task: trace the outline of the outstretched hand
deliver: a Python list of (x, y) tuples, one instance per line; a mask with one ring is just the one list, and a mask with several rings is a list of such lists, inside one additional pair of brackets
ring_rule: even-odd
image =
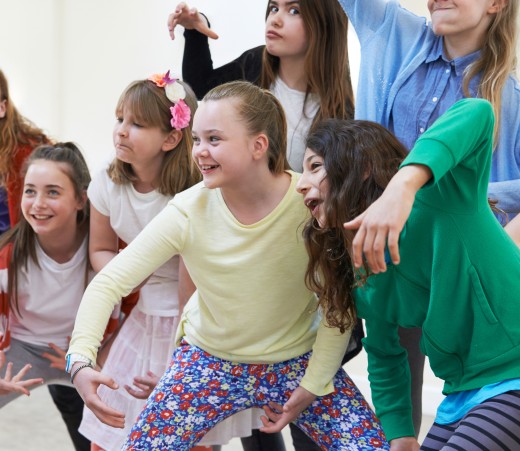
[(85, 368), (76, 373), (74, 380), (74, 385), (87, 406), (96, 416), (100, 421), (110, 426), (120, 428), (124, 428), (125, 422), (125, 414), (110, 407), (101, 400), (97, 393), (98, 387), (102, 384), (110, 388), (115, 390), (119, 388), (118, 384), (111, 378), (91, 368)]
[(127, 385), (124, 386), (125, 389), (129, 394), (138, 399), (147, 399), (159, 381), (160, 377), (155, 374), (151, 371), (148, 371), (146, 376), (140, 376), (134, 377), (133, 382), (134, 386), (138, 388), (137, 390)]
[[(28, 387), (35, 385), (40, 385), (44, 382), (42, 378), (38, 378), (23, 380), (28, 371), (32, 368), (30, 364), (26, 364), (16, 375), (12, 376), (12, 362), (9, 362), (6, 367), (5, 373), (4, 377), (0, 377), (0, 395), (4, 395), (12, 393), (20, 393), (29, 396), (30, 394)], [(5, 353), (0, 350), (0, 370), (4, 367), (6, 359)]]
[(296, 419), (317, 397), (304, 388), (299, 386), (283, 406), (277, 403), (271, 402), (270, 401), (269, 406), (264, 406), (264, 411), (266, 415), (261, 417), (262, 422), (264, 426), (260, 430), (263, 432), (270, 433), (279, 432), (288, 424)]
[[(65, 361), (66, 354), (66, 350), (62, 349), (53, 343), (49, 343), (48, 346), (53, 350), (55, 354), (49, 353), (48, 352), (42, 353), (42, 356), (50, 361), (50, 367), (60, 369), (65, 371), (66, 365), (66, 359)], [(70, 342), (70, 336), (69, 339)]]
[(358, 230), (352, 242), (352, 256), (355, 267), (360, 268), (363, 263), (363, 254), (373, 274), (386, 271), (385, 250), (387, 246), (392, 262), (396, 265), (400, 263), (399, 244), (399, 237), (411, 212), (417, 191), (431, 178), (431, 170), (425, 166), (419, 165), (410, 165), (401, 169), (391, 180), (381, 196), (364, 212), (352, 220), (344, 224), (345, 229)]
[(218, 39), (218, 35), (209, 28), (207, 20), (198, 12), (197, 8), (190, 8), (185, 2), (181, 2), (177, 6), (175, 10), (168, 18), (168, 27), (170, 36), (172, 40), (175, 39), (174, 31), (177, 25), (183, 26), (186, 29), (194, 29), (207, 36), (213, 39)]

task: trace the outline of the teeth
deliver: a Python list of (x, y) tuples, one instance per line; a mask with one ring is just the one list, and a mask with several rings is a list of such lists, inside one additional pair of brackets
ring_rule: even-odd
[(217, 167), (217, 165), (202, 165), (200, 166), (202, 170), (207, 170), (212, 169)]
[(45, 215), (33, 215), (35, 218), (39, 220), (47, 219), (51, 216)]

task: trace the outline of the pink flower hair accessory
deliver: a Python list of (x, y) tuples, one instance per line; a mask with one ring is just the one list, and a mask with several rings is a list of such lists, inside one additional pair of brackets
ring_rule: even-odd
[(154, 82), (158, 87), (166, 89), (165, 90), (166, 97), (175, 105), (169, 108), (172, 116), (170, 123), (172, 127), (177, 130), (181, 130), (189, 126), (191, 115), (191, 110), (184, 100), (186, 97), (186, 91), (181, 83), (178, 82), (178, 79), (170, 78), (170, 70), (164, 74), (155, 74), (149, 77), (148, 80)]

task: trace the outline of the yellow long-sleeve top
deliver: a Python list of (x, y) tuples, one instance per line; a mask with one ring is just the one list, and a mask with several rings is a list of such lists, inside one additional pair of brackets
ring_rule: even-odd
[(287, 360), (314, 350), (301, 385), (315, 395), (323, 395), (333, 391), (332, 378), (339, 367), (349, 339), (349, 334), (340, 334), (338, 329), (327, 327), (321, 320), (315, 295), (305, 287), (304, 278), (307, 256), (301, 233), (308, 212), (295, 188), (298, 175), (290, 171), (291, 185), (281, 202), (271, 213), (255, 224), (245, 225), (239, 223), (226, 206), (219, 189), (208, 189), (201, 183), (177, 195), (149, 224), (128, 247), (109, 263), (94, 279), (88, 287), (81, 302), (68, 354), (80, 354), (94, 361), (108, 319), (115, 304), (156, 269), (175, 254), (181, 254), (197, 289), (185, 308), (177, 334), (177, 343), (182, 336), (190, 343), (220, 358), (243, 363), (273, 363)]

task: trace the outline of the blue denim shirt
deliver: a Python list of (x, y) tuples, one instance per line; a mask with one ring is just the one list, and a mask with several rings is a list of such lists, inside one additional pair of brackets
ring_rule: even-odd
[[(462, 92), (454, 88), (459, 69), (468, 64), (475, 54), (453, 61), (455, 72), (448, 77), (446, 63), (442, 55), (442, 37), (435, 36), (425, 17), (420, 17), (401, 7), (396, 0), (338, 0), (347, 14), (359, 38), (361, 47), (361, 62), (356, 102), (356, 117), (377, 122), (390, 129), (394, 129), (397, 137), (409, 147), (415, 133), (422, 128), (426, 128), (455, 101), (463, 97)], [(520, 86), (515, 76), (510, 76), (505, 85), (502, 97), (501, 121), (498, 140), (493, 156), (488, 196), (499, 201), (498, 206), (513, 216), (520, 211)], [(421, 71), (426, 72), (429, 80), (415, 86), (417, 90), (426, 90), (420, 94), (425, 99), (437, 98), (433, 105), (421, 112), (421, 105), (410, 106), (406, 99), (399, 99), (403, 92), (418, 82)], [(440, 95), (441, 88), (437, 84), (445, 82), (445, 91)], [(409, 92), (409, 97), (418, 94)], [(475, 88), (477, 80), (471, 84)], [(408, 127), (403, 126), (408, 121)]]
[[(410, 151), (423, 132), (428, 129), (442, 113), (463, 97), (462, 84), (465, 69), (479, 57), (480, 51), (450, 61), (445, 58), (443, 54), (442, 40), (436, 40), (424, 63), (419, 66), (403, 84), (397, 93), (389, 118), (389, 128)], [(478, 88), (478, 84), (481, 77), (475, 77), (470, 84), (470, 94), (475, 98)]]

